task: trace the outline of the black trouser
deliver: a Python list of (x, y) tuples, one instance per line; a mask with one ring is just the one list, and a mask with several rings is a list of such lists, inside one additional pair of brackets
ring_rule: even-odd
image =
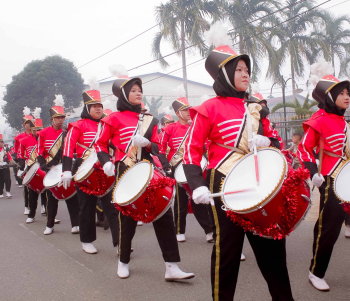
[[(55, 218), (57, 214), (58, 208), (58, 204), (59, 200), (55, 198), (50, 190), (47, 190), (47, 205), (46, 209), (47, 215), (47, 227), (52, 228), (54, 227), (54, 224)], [(77, 226), (79, 226), (79, 203), (77, 194), (74, 195), (74, 196), (69, 199), (65, 201), (66, 203), (70, 218), (72, 227)]]
[(320, 278), (323, 278), (326, 272), (330, 260), (334, 245), (336, 242), (340, 233), (342, 225), (347, 215), (344, 210), (339, 200), (334, 194), (333, 185), (334, 180), (329, 176), (325, 176), (325, 182), (321, 185), (319, 189), (321, 197), (320, 198), (320, 206), (319, 217), (315, 225), (314, 230), (313, 255), (311, 262), (310, 269), (311, 273)]
[[(186, 219), (188, 212), (188, 208), (189, 198), (185, 189), (176, 183), (176, 191), (174, 207), (175, 222), (176, 230), (176, 234), (185, 234), (186, 224)], [(207, 234), (212, 232), (212, 225), (209, 214), (208, 207), (207, 205), (196, 205), (191, 198), (191, 203), (194, 215), (198, 222), (205, 232)]]
[(18, 168), (14, 166), (13, 169), (14, 174), (15, 178), (19, 185), (23, 185), (22, 184), (23, 179), (22, 178), (17, 176)]
[(28, 197), (29, 209), (29, 213), (28, 217), (30, 218), (34, 218), (35, 216), (38, 203), (38, 199), (39, 195), (37, 192), (30, 188), (28, 188)]
[(28, 207), (29, 209), (29, 188), (26, 186), (24, 186), (23, 189), (23, 194), (25, 207)]
[[(36, 210), (38, 205), (38, 200), (39, 194), (35, 191), (32, 189), (27, 187), (28, 193), (29, 213), (28, 217), (30, 218), (34, 218), (36, 214)], [(46, 190), (45, 190), (40, 194), (41, 196), (41, 204), (44, 206), (46, 206), (47, 199)]]
[(10, 172), (9, 168), (1, 168), (0, 171), (0, 195), (4, 194), (3, 193), (4, 185), (5, 187), (7, 192), (10, 192), (11, 188), (11, 183)]
[(345, 224), (346, 226), (350, 226), (350, 215), (347, 214), (345, 220)]
[[(211, 261), (211, 274), (212, 292), (213, 300), (233, 300), (239, 271), (241, 254), (243, 246), (245, 234), (253, 250), (260, 270), (267, 283), (273, 301), (288, 300), (293, 300), (288, 273), (286, 261), (286, 239), (278, 240), (269, 239), (254, 235), (250, 232), (245, 233), (241, 226), (232, 222), (227, 216), (225, 211), (221, 209), (222, 203), (220, 197), (214, 198), (215, 206), (211, 206), (211, 213), (214, 224), (213, 228), (215, 243), (212, 254)], [(211, 192), (214, 193), (220, 192), (221, 181), (224, 175), (214, 169), (208, 171), (207, 177), (206, 181)]]
[[(173, 218), (173, 214), (171, 208), (162, 216), (162, 217), (155, 221), (153, 223), (154, 230), (160, 247), (162, 252), (163, 258), (165, 262), (180, 262), (180, 258), (175, 229)], [(123, 215), (120, 211), (119, 213), (119, 231), (120, 235), (119, 246), (119, 257), (121, 262), (125, 263), (129, 263), (130, 259), (131, 247), (133, 237), (134, 237), (137, 225), (137, 221), (133, 220), (131, 217)], [(122, 162), (118, 162), (116, 168), (117, 172), (117, 176), (123, 174), (126, 169), (126, 165)]]
[[(80, 240), (84, 243), (91, 243), (96, 240), (96, 229), (95, 216), (97, 200), (97, 196), (87, 194), (82, 191), (76, 186), (80, 209), (79, 214)], [(116, 246), (119, 240), (119, 223), (118, 216), (119, 212), (111, 202), (113, 190), (111, 190), (108, 194), (100, 198), (102, 204), (103, 210), (109, 222), (112, 235), (113, 245)]]

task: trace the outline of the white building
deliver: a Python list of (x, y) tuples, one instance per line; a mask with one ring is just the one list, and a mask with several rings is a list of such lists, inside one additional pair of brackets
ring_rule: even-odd
[[(144, 95), (149, 102), (153, 97), (157, 99), (162, 95), (163, 106), (171, 106), (172, 102), (179, 96), (176, 91), (179, 86), (183, 84), (182, 78), (158, 72), (154, 73), (132, 76), (142, 78)], [(191, 105), (195, 106), (201, 104), (205, 100), (214, 97), (215, 93), (212, 86), (189, 80), (187, 81), (188, 91), (188, 99)], [(109, 81), (100, 82), (99, 90), (100, 89), (102, 100), (110, 100), (113, 111), (115, 111), (117, 98), (112, 93), (112, 87), (114, 80), (107, 80)]]

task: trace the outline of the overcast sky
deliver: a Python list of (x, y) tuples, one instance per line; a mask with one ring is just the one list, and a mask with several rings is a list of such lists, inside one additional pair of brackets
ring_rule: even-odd
[[(0, 32), (1, 45), (0, 50), (0, 86), (4, 86), (11, 82), (12, 76), (18, 73), (32, 60), (41, 59), (51, 55), (58, 54), (70, 60), (78, 67), (134, 36), (156, 24), (155, 17), (155, 6), (166, 1), (154, 0), (123, 1), (117, 0), (64, 0), (58, 1), (36, 0), (19, 0), (15, 1), (2, 1), (1, 5)], [(152, 60), (151, 49), (151, 42), (158, 28), (154, 29), (92, 63), (79, 69), (85, 81), (94, 76), (100, 79), (110, 76), (108, 69), (110, 65), (122, 63), (128, 70), (132, 68)], [(175, 55), (169, 58), (170, 67), (164, 71), (157, 62), (130, 72), (130, 76), (155, 72), (168, 72), (181, 67), (181, 57)], [(212, 85), (212, 80), (205, 71), (203, 62), (187, 69), (189, 79)], [(350, 1), (338, 0), (333, 0), (321, 7), (325, 8), (343, 3), (330, 9), (336, 14), (350, 13)], [(200, 58), (197, 52), (187, 52), (187, 62), (190, 63)], [(262, 89), (268, 90), (272, 84), (261, 77)], [(162, 48), (163, 55), (172, 52), (171, 48), (164, 42)], [(182, 77), (182, 70), (172, 74)], [(0, 87), (1, 98), (5, 89)], [(280, 95), (277, 88), (275, 97)], [(285, 76), (289, 75), (288, 69), (286, 69)], [(316, 2), (321, 3), (326, 0)], [(301, 80), (301, 84), (306, 82)]]

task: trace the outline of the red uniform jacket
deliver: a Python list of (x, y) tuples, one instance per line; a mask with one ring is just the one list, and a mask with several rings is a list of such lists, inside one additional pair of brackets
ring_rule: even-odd
[[(190, 109), (191, 117), (193, 121), (186, 142), (184, 160), (184, 167), (190, 187), (193, 190), (201, 186), (205, 186), (200, 165), (203, 153), (203, 147), (208, 138), (211, 141), (208, 152), (208, 169), (217, 169), (233, 151), (217, 144), (238, 148), (246, 120), (245, 101), (242, 99), (231, 97), (223, 97), (219, 96), (208, 100), (201, 105)], [(262, 128), (259, 127), (258, 134), (264, 134), (270, 138), (275, 139), (273, 131), (267, 127), (262, 124)], [(279, 145), (276, 139), (277, 146), (279, 149)], [(193, 168), (193, 173), (189, 171)]]
[(169, 153), (167, 157), (169, 163), (180, 146), (189, 128), (189, 125), (182, 125), (178, 120), (176, 123), (172, 123), (168, 125), (165, 129), (160, 141), (161, 147), (159, 151), (160, 154), (162, 154), (166, 155), (167, 148), (169, 145), (170, 149)]
[(52, 125), (51, 127), (46, 128), (38, 132), (37, 149), (36, 148), (37, 154), (38, 156), (42, 156), (45, 160), (49, 156), (49, 152), (51, 148), (55, 143), (60, 136), (62, 135), (63, 131), (62, 129), (58, 130), (55, 130)]
[(28, 136), (28, 133), (27, 135), (25, 131), (24, 133), (22, 133), (18, 135), (14, 138), (15, 140), (14, 149), (16, 154), (17, 153), (18, 153), (20, 149), (20, 140), (26, 137), (31, 135), (30, 133)]
[[(302, 141), (299, 145), (298, 150), (298, 155), (300, 160), (310, 171), (311, 178), (317, 171), (317, 167), (313, 152), (314, 147), (317, 147), (316, 152), (317, 154), (319, 150), (320, 141), (323, 141), (323, 149), (324, 149), (322, 167), (321, 171), (322, 175), (331, 175), (333, 172), (342, 161), (342, 157), (346, 158), (347, 157), (345, 153), (346, 143), (349, 143), (347, 136), (347, 129), (345, 117), (325, 112), (323, 109), (318, 110), (310, 119), (303, 123), (305, 134)], [(333, 156), (327, 155), (326, 151), (333, 154)]]
[(27, 162), (32, 152), (36, 150), (35, 149), (37, 141), (36, 137), (35, 137), (31, 134), (29, 135), (27, 135), (23, 138), (19, 140), (20, 144), (20, 146), (18, 154), (18, 158), (23, 159)]
[(72, 162), (74, 153), (76, 153), (78, 158), (82, 158), (84, 154), (88, 148), (92, 147), (93, 144), (97, 135), (98, 128), (100, 123), (89, 119), (81, 119), (77, 121), (69, 124), (68, 128), (68, 132), (66, 138), (64, 142), (63, 153), (63, 171), (70, 171), (72, 167)]
[(2, 152), (1, 160), (2, 158), (2, 162), (0, 162), (0, 163), (4, 162), (8, 163), (13, 160), (10, 154), (10, 151), (7, 151), (6, 148), (2, 147), (0, 147), (0, 155)]
[[(130, 148), (132, 143), (131, 138), (134, 136), (138, 129), (139, 114), (131, 111), (125, 111), (121, 112), (114, 112), (102, 120), (102, 126), (101, 133), (97, 141), (95, 146), (98, 152), (100, 162), (103, 166), (109, 159), (109, 154), (108, 146), (115, 150), (115, 161), (124, 161)], [(154, 117), (147, 131), (144, 136), (146, 138), (152, 142), (152, 154), (158, 154), (157, 126), (158, 120)], [(145, 148), (143, 148), (142, 155), (142, 159), (146, 156), (148, 160), (152, 160), (150, 156), (145, 154)]]

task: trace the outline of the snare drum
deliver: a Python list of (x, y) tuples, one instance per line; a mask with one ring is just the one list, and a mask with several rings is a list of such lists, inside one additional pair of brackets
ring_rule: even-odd
[(24, 185), (30, 188), (35, 191), (39, 194), (43, 192), (45, 189), (45, 187), (43, 183), (43, 180), (45, 176), (45, 172), (40, 169), (40, 165), (36, 162), (27, 170), (26, 174), (23, 179), (23, 185)]
[(82, 162), (74, 176), (74, 180), (77, 186), (81, 188), (86, 193), (95, 195), (98, 197), (102, 197), (106, 195), (113, 187), (115, 182), (115, 177), (113, 176), (109, 177), (104, 173), (101, 165), (97, 157), (97, 152), (91, 151), (87, 158)]
[(73, 181), (71, 181), (70, 186), (66, 189), (64, 189), (63, 185), (59, 182), (61, 182), (62, 164), (58, 164), (50, 169), (46, 174), (43, 181), (44, 186), (51, 191), (54, 197), (59, 200), (67, 200), (74, 196), (76, 194), (76, 190)]
[(116, 184), (113, 193), (113, 200), (116, 205), (117, 209), (125, 215), (131, 216), (135, 220), (147, 223), (155, 221), (165, 214), (171, 206), (174, 199), (176, 189), (174, 188), (175, 180), (164, 176), (161, 172), (154, 168), (152, 164), (147, 161), (141, 161), (130, 168), (125, 172)]
[[(259, 176), (260, 182), (258, 187), (256, 181), (254, 155), (251, 153), (243, 157), (232, 169), (226, 177), (222, 186), (222, 192), (227, 192), (243, 190), (247, 190), (246, 192), (225, 195), (221, 197), (224, 204), (223, 209), (228, 211), (228, 215), (235, 221), (239, 223), (247, 230), (249, 230), (255, 234), (271, 238), (279, 239), (283, 238), (295, 229), (306, 216), (311, 206), (311, 191), (306, 181), (308, 173), (302, 170), (294, 170), (288, 165), (284, 156), (279, 150), (272, 148), (262, 148), (257, 151), (259, 168)], [(293, 174), (293, 181), (289, 177)], [(254, 187), (256, 190), (248, 190)]]
[(334, 190), (335, 194), (342, 203), (343, 206), (345, 211), (349, 214), (350, 214), (350, 187), (349, 183), (350, 175), (350, 160), (349, 160), (344, 163), (344, 164), (340, 169), (337, 174), (334, 180)]
[[(174, 177), (177, 183), (185, 189), (190, 196), (192, 196), (192, 191), (189, 186), (184, 171), (183, 166), (183, 162), (180, 162), (176, 168), (174, 173)], [(208, 161), (203, 155), (201, 162), (201, 166), (203, 174), (204, 180), (206, 176), (206, 174)]]

